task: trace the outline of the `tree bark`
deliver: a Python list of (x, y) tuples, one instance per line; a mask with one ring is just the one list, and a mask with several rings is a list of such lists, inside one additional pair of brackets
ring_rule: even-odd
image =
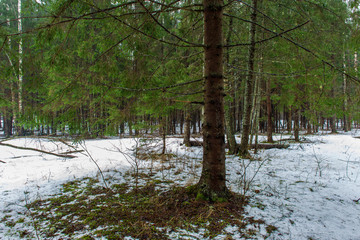
[(226, 133), (227, 139), (229, 151), (228, 154), (237, 154), (238, 150), (238, 146), (237, 146), (235, 137), (234, 133), (233, 122), (233, 118), (232, 116), (230, 107), (225, 110), (225, 115)]
[(225, 151), (224, 120), (224, 93), (223, 70), (223, 34), (222, 30), (223, 0), (203, 0), (204, 12), (204, 46), (205, 57), (204, 76), (205, 80), (204, 103), (203, 141), (203, 163), (201, 177), (197, 185), (197, 198), (204, 199), (211, 201), (220, 201), (229, 197), (229, 192), (226, 186)]
[(191, 146), (190, 139), (190, 126), (191, 118), (189, 113), (187, 113), (185, 119), (184, 135), (184, 139), (183, 144), (184, 142), (185, 146), (189, 147)]
[[(347, 78), (345, 74), (343, 74), (343, 94), (344, 99), (343, 106), (344, 110), (343, 123), (344, 121), (343, 127), (345, 132), (347, 132), (349, 131), (348, 126), (348, 120), (347, 113), (348, 109), (347, 94)], [(346, 69), (346, 57), (345, 52), (343, 58), (343, 62), (344, 72)]]
[[(20, 38), (18, 48), (19, 59), (18, 64), (18, 105), (19, 115), (20, 117), (23, 113), (23, 98), (22, 94), (23, 88), (23, 48), (22, 35), (20, 35)], [(18, 32), (22, 34), (22, 0), (18, 0)], [(18, 129), (17, 133), (18, 135), (23, 136), (24, 134), (24, 130), (22, 126), (18, 126), (17, 129)]]
[[(233, 100), (229, 100), (225, 101), (226, 106), (225, 109), (225, 125), (226, 135), (228, 146), (228, 150), (229, 148), (228, 154), (237, 154), (238, 152), (238, 147), (236, 143), (235, 134), (235, 130), (234, 130), (236, 126), (235, 122), (236, 117), (232, 114), (235, 113), (234, 108), (235, 104)], [(236, 81), (229, 79), (227, 83), (227, 88), (229, 90), (225, 94), (230, 95), (232, 99), (235, 99), (235, 95), (234, 97), (236, 91), (234, 86)], [(229, 30), (226, 39), (226, 43), (227, 45), (231, 45), (232, 34), (232, 30)], [(231, 50), (227, 49), (225, 59), (225, 67), (226, 65), (227, 67), (230, 62), (230, 51)], [(228, 29), (232, 29), (233, 25), (233, 18), (230, 18), (229, 20)], [(231, 13), (231, 9), (229, 9), (230, 15)]]
[(295, 141), (298, 142), (299, 142), (299, 132), (300, 128), (299, 119), (300, 121), (299, 116), (299, 111), (300, 113), (299, 109), (296, 108), (294, 112), (294, 133)]
[(271, 100), (271, 91), (270, 78), (268, 78), (266, 82), (266, 97), (267, 115), (267, 142), (272, 143), (273, 143), (272, 133), (273, 131), (272, 111)]
[(251, 119), (252, 102), (251, 99), (253, 91), (253, 84), (255, 77), (254, 70), (255, 48), (256, 23), (257, 13), (256, 8), (257, 10), (257, 0), (253, 0), (253, 6), (254, 10), (251, 16), (251, 20), (252, 22), (250, 32), (250, 37), (251, 45), (249, 49), (249, 56), (248, 71), (249, 69), (248, 78), (245, 87), (245, 93), (246, 91), (244, 108), (245, 113), (243, 123), (243, 127), (240, 148), (240, 154), (243, 156), (248, 156), (249, 154), (248, 150), (249, 144), (250, 125)]

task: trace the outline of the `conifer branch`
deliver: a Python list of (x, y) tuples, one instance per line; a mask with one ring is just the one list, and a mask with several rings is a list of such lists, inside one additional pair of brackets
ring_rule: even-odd
[(149, 2), (156, 4), (163, 7), (172, 9), (172, 11), (175, 10), (182, 10), (196, 12), (201, 12), (204, 10), (200, 9), (195, 10), (190, 8), (197, 7), (201, 7), (202, 9), (202, 4), (195, 4), (183, 6), (182, 7), (172, 6), (174, 4), (178, 2), (180, 2), (180, 0), (177, 0), (169, 4), (162, 3), (154, 0), (149, 0)]
[[(305, 73), (308, 71), (299, 71), (287, 73), (281, 74), (277, 73), (265, 72), (252, 71), (248, 69), (243, 69), (230, 64), (227, 64), (227, 66), (233, 69), (243, 72), (253, 72), (253, 74), (260, 75), (266, 75), (278, 77), (297, 77), (306, 75), (309, 76), (317, 76), (315, 75), (310, 75)], [(321, 66), (322, 65), (317, 65), (307, 69), (308, 70), (315, 69)], [(245, 76), (247, 75), (243, 75), (241, 76)]]
[(172, 36), (176, 38), (180, 41), (186, 43), (195, 47), (199, 47), (203, 46), (203, 44), (193, 43), (186, 40), (177, 35), (172, 32), (157, 20), (149, 11), (146, 7), (141, 0), (138, 0), (138, 2), (144, 9), (148, 14), (154, 21), (154, 22), (158, 25), (167, 33)]
[[(280, 37), (285, 34), (292, 31), (297, 29), (309, 23), (311, 21), (309, 20), (305, 22), (292, 28), (287, 30), (280, 33), (275, 33), (277, 34), (273, 36), (268, 38), (257, 41), (255, 41), (255, 44), (260, 44), (273, 39), (279, 37)], [(224, 45), (225, 49), (226, 48), (241, 46), (248, 46), (252, 44), (250, 43), (240, 43), (238, 44), (228, 45)]]
[(203, 78), (195, 80), (186, 82), (171, 85), (160, 87), (151, 88), (143, 89), (128, 88), (124, 87), (115, 87), (111, 86), (112, 88), (124, 90), (136, 92), (140, 92), (155, 91), (161, 91), (165, 92), (167, 88), (168, 89), (173, 88), (190, 84), (198, 82), (203, 81)]
[[(321, 62), (329, 66), (340, 73), (343, 74), (351, 80), (355, 82), (360, 83), (360, 79), (351, 75), (350, 75), (344, 71), (344, 70), (337, 67), (330, 63), (330, 62), (323, 59), (311, 50), (305, 47), (291, 39), (285, 36), (282, 35), (285, 33), (281, 33), (280, 37), (290, 42), (296, 46), (300, 48), (309, 53), (317, 59), (322, 61)], [(252, 7), (252, 6), (241, 0), (235, 0), (242, 3), (250, 8), (254, 9), (255, 10), (260, 13), (267, 18), (276, 26), (281, 30), (283, 30), (276, 22), (276, 21), (261, 11), (257, 9)], [(265, 30), (274, 34), (279, 34), (258, 24), (256, 25), (259, 26)], [(236, 18), (240, 20), (245, 20), (237, 17)], [(229, 16), (234, 17), (236, 16), (226, 15)], [(250, 22), (252, 22), (248, 20), (244, 21)]]
[(284, 29), (280, 27), (281, 26), (277, 24), (275, 20), (263, 12), (256, 8), (255, 8), (249, 4), (241, 0), (235, 0), (237, 1), (244, 4), (245, 5), (250, 8), (256, 11), (261, 14), (268, 19), (277, 27), (281, 30), (283, 31)]
[[(135, 31), (147, 37), (157, 41), (160, 42), (171, 45), (179, 47), (204, 47), (204, 45), (203, 44), (191, 45), (185, 45), (179, 44), (161, 39), (155, 37), (150, 34), (148, 34), (141, 30), (137, 27), (135, 27), (125, 21), (120, 19), (120, 18), (115, 15), (108, 12), (106, 12), (104, 13), (110, 16), (117, 21)], [(93, 7), (97, 8), (96, 6), (92, 5)]]

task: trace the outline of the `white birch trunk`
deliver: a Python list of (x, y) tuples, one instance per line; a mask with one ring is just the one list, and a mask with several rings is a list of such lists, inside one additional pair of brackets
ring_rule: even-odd
[[(16, 122), (17, 116), (16, 102), (16, 98), (14, 88), (14, 83), (11, 79), (10, 84), (11, 99), (12, 103), (11, 108), (12, 112), (13, 122)], [(16, 69), (8, 53), (5, 50), (5, 53), (7, 57), (12, 68), (13, 68), (15, 80), (17, 78), (16, 71)], [(10, 50), (11, 48), (11, 39), (9, 36), (8, 40), (8, 44)], [(7, 22), (7, 24), (10, 29), (11, 26), (10, 20), (8, 17)], [(7, 5), (6, 9), (9, 13), (10, 9), (9, 5)], [(12, 134), (12, 129), (11, 132)]]
[(358, 62), (358, 58), (357, 53), (355, 50), (354, 57), (354, 67), (356, 74), (358, 70), (357, 71)]
[[(19, 113), (22, 114), (23, 104), (22, 94), (23, 80), (23, 63), (22, 65), (23, 59), (23, 54), (22, 41), (22, 37), (20, 34), (19, 47), (19, 65), (18, 84), (18, 88), (19, 94), (18, 92), (19, 99), (18, 101)], [(18, 32), (21, 33), (22, 31), (22, 21), (21, 19), (22, 15), (21, 10), (22, 0), (18, 0)]]
[[(348, 122), (347, 112), (348, 108), (347, 97), (347, 78), (345, 74), (343, 74), (343, 85), (344, 103), (344, 131), (347, 132), (349, 130), (347, 124), (348, 126), (347, 120)], [(344, 71), (345, 73), (346, 65), (346, 58), (345, 53), (344, 51), (343, 60), (343, 65)]]

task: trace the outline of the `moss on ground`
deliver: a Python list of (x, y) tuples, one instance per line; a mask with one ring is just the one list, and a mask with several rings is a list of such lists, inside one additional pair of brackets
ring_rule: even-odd
[[(35, 201), (27, 205), (31, 213), (32, 225), (37, 226), (37, 233), (44, 239), (58, 238), (65, 239), (95, 239), (101, 237), (108, 239), (122, 239), (127, 236), (139, 239), (169, 239), (171, 234), (175, 232), (179, 236), (186, 237), (182, 230), (201, 234), (202, 238), (213, 238), (221, 234), (226, 235), (231, 239), (231, 234), (225, 231), (226, 226), (236, 226), (243, 238), (250, 238), (257, 234), (260, 225), (264, 225), (269, 234), (277, 229), (273, 226), (266, 226), (264, 221), (244, 217), (244, 207), (248, 202), (243, 196), (232, 194), (228, 201), (218, 201), (211, 204), (199, 197), (193, 186), (187, 188), (173, 186), (164, 190), (163, 185), (171, 183), (154, 179), (149, 181), (146, 185), (136, 188), (126, 183), (112, 185), (110, 190), (98, 185), (98, 180), (90, 178), (72, 181), (62, 185), (61, 193), (50, 198)], [(7, 215), (2, 219), (7, 225), (26, 224), (25, 219), (20, 217), (16, 222)], [(34, 233), (23, 231), (16, 233), (24, 238), (30, 238)]]

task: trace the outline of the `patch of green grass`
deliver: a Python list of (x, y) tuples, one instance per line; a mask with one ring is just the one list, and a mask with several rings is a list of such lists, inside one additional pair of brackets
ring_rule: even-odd
[(212, 238), (224, 233), (224, 228), (229, 225), (238, 226), (239, 232), (245, 237), (256, 234), (256, 230), (252, 232), (245, 228), (249, 221), (244, 215), (243, 208), (247, 203), (243, 196), (234, 195), (227, 201), (217, 201), (211, 204), (194, 195), (192, 188), (172, 187), (165, 190), (157, 186), (170, 183), (153, 179), (145, 185), (134, 188), (126, 183), (112, 185), (110, 190), (97, 185), (98, 181), (89, 178), (82, 181), (74, 181), (64, 184), (61, 193), (47, 200), (36, 201), (28, 205), (32, 213), (32, 217), (42, 226), (39, 231), (43, 238), (50, 238), (59, 237), (72, 238), (75, 234), (88, 233), (79, 239), (93, 239), (101, 237), (108, 239), (121, 239), (128, 236), (138, 239), (168, 239), (168, 232), (175, 231), (182, 229), (196, 232), (200, 229), (205, 229), (204, 237)]

